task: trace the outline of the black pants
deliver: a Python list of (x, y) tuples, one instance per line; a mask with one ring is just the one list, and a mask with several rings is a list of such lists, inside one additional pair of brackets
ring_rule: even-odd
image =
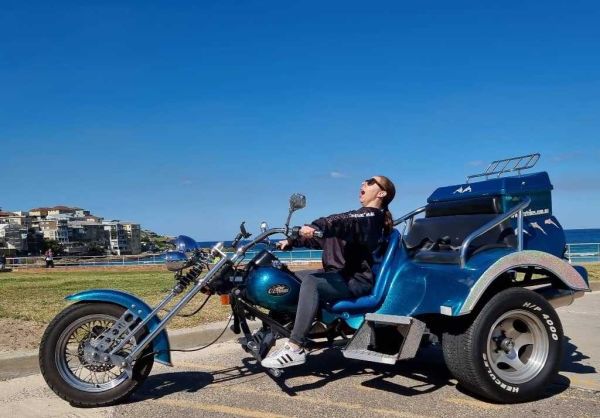
[(335, 272), (311, 271), (297, 272), (297, 274), (302, 280), (299, 296), (299, 301), (295, 321), (290, 340), (299, 345), (305, 344), (305, 338), (311, 327), (319, 306), (320, 302), (327, 302), (354, 297), (349, 288), (345, 279), (339, 274)]

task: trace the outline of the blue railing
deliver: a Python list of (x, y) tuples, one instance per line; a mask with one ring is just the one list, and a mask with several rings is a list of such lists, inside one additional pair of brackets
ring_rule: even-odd
[[(164, 254), (153, 254), (155, 255), (131, 256), (113, 256), (109, 257), (103, 256), (67, 256), (55, 257), (54, 264), (57, 267), (106, 267), (129, 266), (157, 265), (164, 264)], [(567, 245), (567, 251), (565, 255), (571, 264), (600, 262), (600, 243), (573, 243)], [(291, 251), (274, 251), (274, 254), (282, 261), (288, 263), (319, 262), (321, 260), (322, 250), (305, 250), (299, 249)], [(15, 257), (7, 258), (6, 268), (39, 268), (45, 266), (45, 262), (44, 257)], [(258, 252), (254, 251), (249, 251), (246, 256), (246, 260), (250, 260)]]
[[(154, 255), (126, 256), (66, 256), (54, 257), (54, 267), (107, 267), (130, 266), (159, 265), (164, 263), (164, 254), (152, 254)], [(274, 251), (274, 253), (282, 262), (289, 263), (318, 262), (321, 260), (322, 250), (296, 250), (292, 251)], [(46, 263), (43, 257), (15, 257), (7, 258), (7, 268), (40, 268), (45, 267)], [(249, 260), (257, 254), (257, 251), (248, 251), (245, 260)]]
[(570, 263), (575, 264), (579, 263), (596, 262), (600, 262), (600, 243), (573, 243), (571, 244), (567, 244), (567, 251), (565, 256), (568, 258)]

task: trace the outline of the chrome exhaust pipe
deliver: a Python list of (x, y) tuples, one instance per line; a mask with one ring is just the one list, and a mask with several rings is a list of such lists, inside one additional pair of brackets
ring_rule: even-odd
[(575, 299), (582, 297), (585, 293), (585, 291), (577, 291), (570, 289), (563, 289), (551, 287), (546, 287), (539, 289), (535, 290), (542, 296), (555, 308), (557, 308), (571, 305)]

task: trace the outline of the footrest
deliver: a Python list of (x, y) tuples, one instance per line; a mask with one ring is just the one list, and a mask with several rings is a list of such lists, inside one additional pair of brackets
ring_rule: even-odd
[(382, 314), (368, 313), (365, 317), (365, 321), (370, 322), (381, 324), (391, 324), (406, 325), (410, 325), (413, 319), (412, 317)]
[(380, 353), (373, 351), (365, 349), (359, 349), (351, 350), (347, 349), (343, 351), (344, 357), (354, 359), (379, 363), (388, 364), (392, 365), (396, 363), (397, 359), (397, 355), (392, 355)]
[(412, 317), (380, 314), (367, 314), (362, 325), (343, 351), (343, 355), (348, 358), (387, 364), (395, 364), (397, 360), (413, 358), (418, 350), (425, 327), (424, 323)]

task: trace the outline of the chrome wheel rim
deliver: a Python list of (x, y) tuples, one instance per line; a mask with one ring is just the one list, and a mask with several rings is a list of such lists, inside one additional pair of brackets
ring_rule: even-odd
[(549, 352), (549, 337), (541, 320), (530, 312), (523, 310), (511, 310), (499, 317), (492, 326), (488, 335), (487, 344), (487, 355), (490, 365), (496, 376), (510, 384), (521, 384), (529, 381), (536, 377), (545, 366)]
[[(88, 392), (102, 392), (113, 388), (127, 380), (127, 375), (122, 368), (99, 362), (90, 363), (85, 360), (83, 350), (83, 345), (91, 340), (113, 325), (117, 319), (111, 316), (103, 314), (96, 314), (83, 317), (69, 325), (60, 335), (55, 352), (55, 360), (58, 371), (64, 381), (77, 390)], [(122, 353), (130, 351), (133, 344), (129, 343), (123, 348)]]

